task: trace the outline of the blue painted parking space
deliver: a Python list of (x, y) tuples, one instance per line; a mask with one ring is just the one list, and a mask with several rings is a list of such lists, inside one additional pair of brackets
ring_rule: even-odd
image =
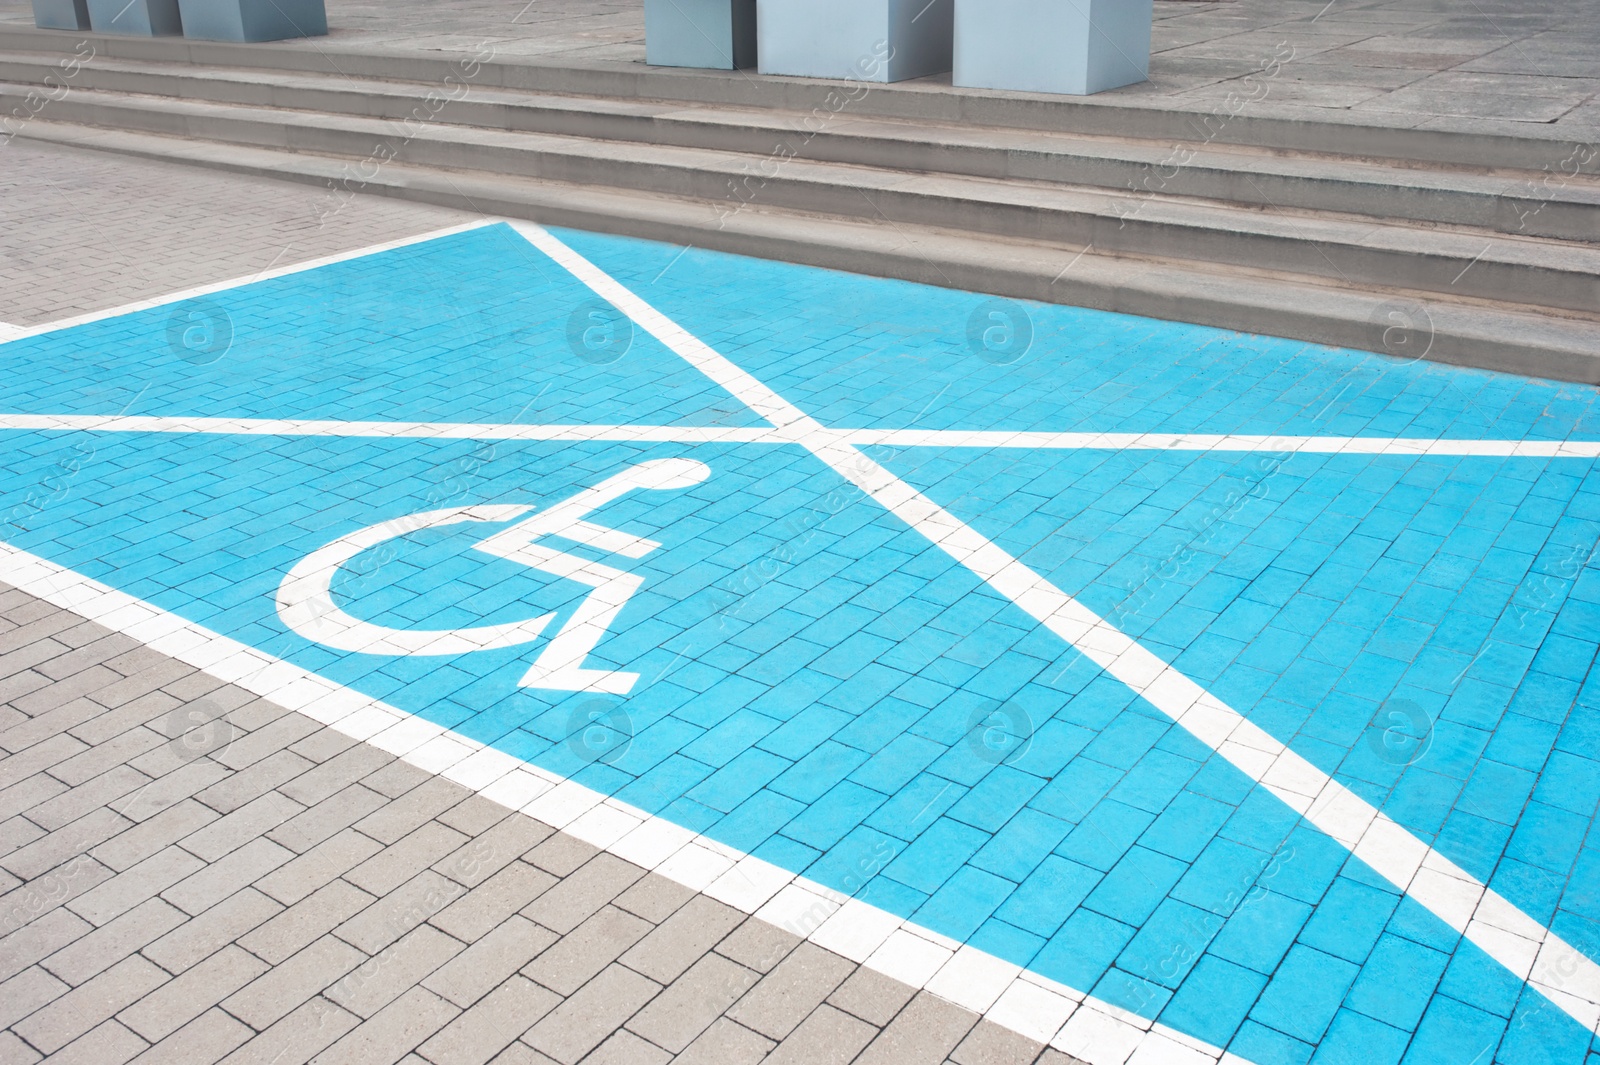
[[(1600, 488), (1593, 451), (1505, 453), (1504, 442), (1595, 442), (1596, 390), (1098, 312), (1030, 304), (578, 232), (555, 235), (691, 338), (655, 336), (510, 227), (492, 226), (4, 344), (0, 416), (71, 416), (55, 427), (1, 421), (0, 540), (1115, 1008), (1252, 1063), (1594, 1062), (1600, 873), (1591, 836), (1600, 795), (1600, 694), (1590, 680), (1600, 632)], [(1171, 683), (1131, 684), (1133, 652), (1095, 632), (1117, 634), (1259, 730), (1260, 740), (1220, 742), (1176, 713)], [(1011, 570), (940, 535), (946, 516), (1106, 625), (1079, 637), (1012, 586)], [(1331, 828), (1327, 781), (1396, 831), (1356, 847)], [(761, 401), (764, 387), (820, 425), (796, 430)], [(1394, 439), (1452, 441), (1426, 455), (1373, 448)], [(886, 504), (903, 485), (938, 511)]]

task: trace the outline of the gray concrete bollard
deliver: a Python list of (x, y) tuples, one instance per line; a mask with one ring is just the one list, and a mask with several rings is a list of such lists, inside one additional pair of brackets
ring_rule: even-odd
[(36, 27), (43, 29), (85, 30), (91, 29), (87, 0), (32, 0)]
[(1153, 15), (1152, 0), (956, 0), (953, 82), (956, 86), (1085, 95), (1147, 80)]
[(183, 32), (177, 0), (87, 0), (92, 30), (99, 33), (139, 36), (178, 36)]
[(324, 0), (178, 0), (185, 36), (194, 39), (240, 42), (256, 42), (324, 35), (328, 32)]
[(751, 68), (757, 66), (757, 23), (756, 0), (645, 0), (645, 15), (647, 62), (654, 65), (725, 69)]
[(759, 67), (762, 73), (885, 82), (901, 81), (951, 70), (954, 0), (758, 0)]

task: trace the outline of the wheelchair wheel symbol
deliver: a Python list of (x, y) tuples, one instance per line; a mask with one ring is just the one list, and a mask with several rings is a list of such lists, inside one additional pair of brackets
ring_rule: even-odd
[(515, 522), (477, 542), (474, 550), (590, 587), (526, 672), (521, 687), (627, 695), (639, 679), (636, 673), (586, 668), (583, 664), (643, 582), (643, 577), (549, 545), (545, 540), (555, 537), (629, 559), (640, 559), (662, 546), (657, 542), (590, 522), (588, 515), (630, 491), (681, 490), (704, 482), (712, 471), (704, 464), (684, 457), (644, 461), (543, 510), (523, 505), (491, 505), (457, 508), (411, 515), (349, 533), (308, 556), (287, 573), (277, 592), (279, 618), (294, 632), (318, 644), (346, 651), (380, 655), (449, 656), (520, 646), (539, 640), (557, 616), (553, 613), (518, 622), (443, 630), (396, 629), (361, 620), (344, 610), (332, 598), (332, 582), (341, 568), (365, 550), (420, 530), (457, 524)]

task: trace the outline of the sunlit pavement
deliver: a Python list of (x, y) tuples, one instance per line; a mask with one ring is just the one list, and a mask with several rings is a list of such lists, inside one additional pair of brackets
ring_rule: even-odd
[(1587, 682), (1597, 643), (1595, 390), (1091, 311), (1028, 304), (618, 238), (493, 223), (23, 336), (0, 347), (5, 519), (0, 581), (103, 606), (102, 624), (167, 640), (302, 710), (630, 859), (695, 840), (708, 861), (658, 871), (1092, 1063), (1149, 1041), (1252, 1062), (1585, 1062), (1600, 1018), (1600, 869), (1586, 844), (1600, 797), (1597, 697)]

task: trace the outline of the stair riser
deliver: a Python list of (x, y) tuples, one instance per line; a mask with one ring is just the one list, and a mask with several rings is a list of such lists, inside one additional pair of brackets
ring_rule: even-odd
[[(1295, 273), (1351, 285), (1392, 287), (1582, 311), (1600, 306), (1600, 277), (1415, 252), (1323, 245), (1312, 240), (1216, 230), (1161, 221), (1155, 208), (1145, 215), (1122, 213), (1112, 205), (1100, 211), (1044, 210), (887, 188), (864, 192), (849, 185), (795, 178), (779, 170), (772, 179), (744, 186), (744, 196), (756, 209), (765, 206), (909, 225), (957, 229), (1002, 238), (1050, 241), (1071, 249), (1062, 262), (1089, 244), (1104, 253), (1142, 255)], [(434, 141), (425, 136), (388, 139), (388, 148), (400, 161), (414, 165), (483, 171), (567, 183), (607, 186), (701, 201), (731, 213), (740, 205), (729, 189), (745, 179), (742, 173), (595, 158), (579, 152), (567, 153)], [(197, 118), (169, 112), (123, 107), (69, 96), (54, 103), (40, 118), (233, 144), (344, 157), (351, 188), (360, 188), (371, 175), (380, 139), (343, 130), (227, 117)]]
[[(792, 153), (803, 159), (938, 173), (1057, 182), (1126, 192), (1123, 210), (1137, 211), (1142, 201), (1157, 195), (1175, 195), (1257, 206), (1334, 212), (1479, 228), (1523, 236), (1600, 240), (1600, 207), (1562, 202), (1533, 191), (1529, 183), (1507, 180), (1502, 195), (1426, 190), (1344, 180), (1264, 174), (1195, 164), (1174, 168), (1163, 163), (1169, 150), (1150, 149), (1148, 162), (1074, 154), (955, 147), (900, 139), (799, 130), (782, 136), (768, 127), (697, 121), (689, 117), (615, 114), (560, 107), (514, 106), (473, 99), (470, 94), (446, 104), (435, 120), (490, 129), (586, 137), (748, 153), (765, 160)], [(421, 97), (379, 92), (346, 91), (198, 78), (182, 74), (94, 69), (85, 66), (74, 83), (82, 88), (256, 107), (272, 107), (402, 121), (428, 114), (428, 105)], [(37, 85), (54, 67), (0, 60), (0, 81)]]
[(813, 138), (798, 157), (820, 161), (883, 166), (912, 171), (1052, 182), (1116, 191), (1126, 212), (1139, 212), (1142, 203), (1165, 196), (1205, 199), (1254, 207), (1333, 212), (1374, 218), (1471, 227), (1525, 236), (1600, 240), (1600, 206), (1554, 202), (1527, 192), (1524, 184), (1507, 181), (1504, 194), (1491, 195), (1453, 190), (1427, 190), (1322, 178), (1259, 173), (1192, 164), (1174, 170), (1170, 166), (1078, 155), (1008, 152), (823, 135)]
[[(1282, 336), (1366, 352), (1383, 349), (1383, 329), (1371, 321), (1298, 310), (1267, 311), (1230, 302), (1225, 292), (1175, 299), (1163, 294), (1087, 282), (1070, 274), (1052, 280), (1035, 271), (930, 256), (916, 248), (901, 252), (803, 239), (790, 239), (685, 221), (681, 211), (671, 216), (575, 206), (557, 190), (547, 198), (534, 199), (499, 193), (476, 185), (465, 192), (455, 183), (414, 175), (403, 181), (375, 181), (361, 191), (421, 203), (673, 243), (1009, 297), (1093, 308), (1254, 333)], [(1439, 329), (1431, 332), (1427, 360), (1600, 385), (1600, 353), (1505, 343)], [(254, 166), (219, 157), (184, 161), (213, 169), (326, 186), (331, 175), (323, 160), (301, 159), (306, 168)], [(160, 153), (97, 145), (105, 149), (146, 158), (166, 158)], [(30, 127), (25, 136), (49, 136), (49, 129)]]

